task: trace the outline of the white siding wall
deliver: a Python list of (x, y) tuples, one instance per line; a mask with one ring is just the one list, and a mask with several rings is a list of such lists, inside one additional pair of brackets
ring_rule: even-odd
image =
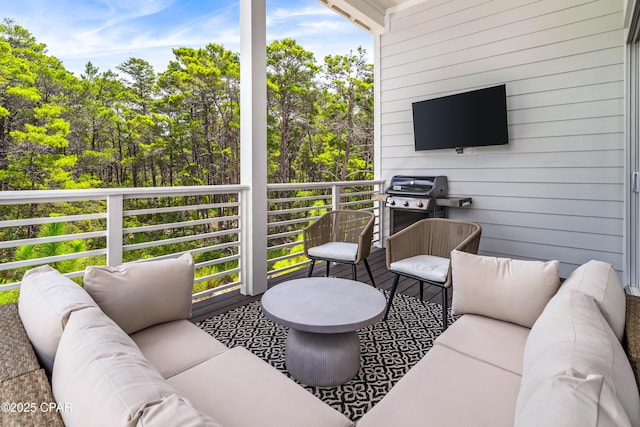
[[(380, 178), (388, 180), (395, 174), (448, 175), (451, 196), (471, 196), (474, 206), (469, 209), (449, 209), (449, 217), (476, 221), (483, 226), (480, 254), (525, 259), (561, 259), (561, 276), (565, 277), (577, 266), (591, 259), (598, 259), (612, 263), (617, 270), (622, 271), (624, 179), (624, 83), (623, 79), (624, 41), (622, 1), (550, 0), (431, 0), (389, 13), (388, 30), (379, 39)], [(478, 147), (461, 156), (450, 150), (414, 152), (411, 102), (506, 83), (510, 143), (506, 146)]]

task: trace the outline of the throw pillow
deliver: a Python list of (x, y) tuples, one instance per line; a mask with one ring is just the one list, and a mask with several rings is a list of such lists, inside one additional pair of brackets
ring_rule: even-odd
[(187, 253), (178, 258), (125, 264), (116, 267), (102, 266), (92, 266), (85, 269), (84, 280), (85, 289), (94, 299), (107, 316), (114, 320), (128, 335), (153, 325), (174, 320), (188, 319), (191, 315), (192, 297), (194, 278), (194, 263), (191, 255)]
[(452, 310), (453, 314), (477, 314), (517, 324), (530, 328), (543, 310), (547, 303), (556, 292), (560, 284), (558, 272), (559, 261), (527, 261), (476, 255), (454, 250), (451, 255), (453, 293)]
[(83, 288), (50, 266), (46, 265), (26, 271), (23, 276), (18, 305), (19, 315), (40, 363), (50, 377), (59, 341), (70, 314), (74, 311), (90, 307), (97, 307), (96, 303)]

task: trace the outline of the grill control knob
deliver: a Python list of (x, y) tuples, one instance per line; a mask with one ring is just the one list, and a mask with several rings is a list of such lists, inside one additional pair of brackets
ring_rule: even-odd
[(424, 206), (422, 201), (418, 201), (417, 203), (417, 207), (422, 208)]
[(409, 206), (409, 202), (408, 201), (404, 201), (403, 204), (404, 207), (408, 207)]
[(395, 206), (396, 203), (395, 200), (390, 200), (389, 203), (391, 206)]

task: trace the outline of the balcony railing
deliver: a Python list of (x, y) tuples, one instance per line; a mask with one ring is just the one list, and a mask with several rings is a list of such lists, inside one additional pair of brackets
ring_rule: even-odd
[(377, 202), (371, 199), (374, 195), (379, 193), (383, 181), (349, 181), (347, 182), (291, 184), (272, 184), (268, 185), (269, 196), (268, 201), (269, 210), (268, 215), (268, 271), (271, 276), (283, 273), (295, 268), (300, 268), (309, 262), (303, 254), (302, 230), (326, 211), (341, 209), (357, 209), (373, 211), (376, 217), (374, 228), (374, 243), (382, 240), (380, 233), (380, 209)]
[[(0, 192), (0, 291), (16, 290), (20, 287), (22, 275), (27, 269), (46, 264), (56, 267), (68, 277), (80, 281), (86, 265), (117, 265), (121, 263), (173, 257), (190, 251), (196, 261), (194, 300), (244, 286), (241, 253), (243, 220), (240, 209), (249, 187), (238, 185), (219, 186), (170, 187), (82, 190), (55, 190)], [(270, 277), (302, 267), (308, 262), (302, 252), (302, 229), (325, 211), (336, 209), (367, 209), (377, 214), (375, 240), (381, 240), (378, 202), (372, 201), (372, 196), (380, 192), (381, 181), (343, 182), (268, 185), (268, 273)]]

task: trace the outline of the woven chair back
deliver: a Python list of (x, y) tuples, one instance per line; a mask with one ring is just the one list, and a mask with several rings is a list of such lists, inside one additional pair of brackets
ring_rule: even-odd
[(479, 232), (480, 228), (479, 225), (471, 222), (442, 219), (432, 219), (422, 222), (421, 232), (425, 236), (423, 253), (443, 257), (450, 258), (450, 253), (463, 242), (475, 233), (478, 233), (478, 238), (470, 241), (464, 248), (465, 252), (477, 253), (480, 239)]

